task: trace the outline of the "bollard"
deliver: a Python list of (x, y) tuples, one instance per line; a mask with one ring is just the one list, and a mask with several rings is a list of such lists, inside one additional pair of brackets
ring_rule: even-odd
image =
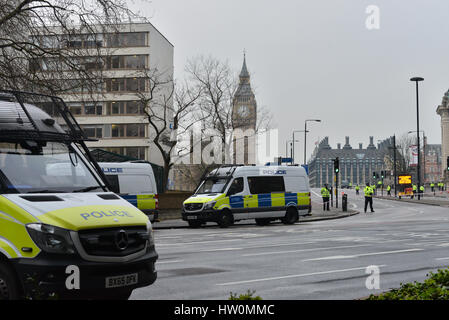
[(347, 194), (343, 194), (342, 199), (342, 211), (345, 212), (347, 211)]

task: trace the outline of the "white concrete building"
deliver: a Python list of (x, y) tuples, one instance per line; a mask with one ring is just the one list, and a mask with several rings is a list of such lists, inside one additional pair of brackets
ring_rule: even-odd
[[(83, 57), (83, 63), (88, 67), (100, 69), (102, 80), (94, 94), (88, 94), (79, 89), (59, 95), (64, 99), (79, 123), (90, 137), (100, 139), (96, 142), (89, 142), (88, 146), (92, 148), (98, 148), (163, 165), (162, 158), (158, 149), (150, 141), (154, 133), (143, 110), (140, 100), (142, 95), (149, 96), (150, 83), (148, 79), (148, 74), (157, 72), (164, 81), (173, 80), (174, 68), (173, 64), (174, 46), (150, 23), (134, 23), (120, 25), (111, 27), (111, 32), (105, 31), (104, 27), (96, 34), (80, 31), (76, 34), (67, 36), (64, 44), (70, 49), (77, 50)], [(40, 68), (44, 71), (51, 69), (51, 63), (47, 61), (41, 62)], [(171, 89), (169, 85), (158, 91), (161, 95), (169, 96)], [(54, 45), (55, 40), (48, 37), (47, 41)], [(69, 73), (66, 81), (72, 81)], [(103, 57), (98, 62), (98, 56)], [(159, 95), (156, 99), (162, 99)], [(61, 41), (58, 35), (57, 40)], [(169, 104), (173, 103), (170, 99)]]

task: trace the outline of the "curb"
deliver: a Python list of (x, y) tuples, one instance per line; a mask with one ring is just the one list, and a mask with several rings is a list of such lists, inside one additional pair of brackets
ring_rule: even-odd
[[(358, 214), (361, 212), (354, 210), (348, 210), (348, 213), (344, 214), (325, 217), (309, 218), (301, 219), (297, 222), (294, 224), (299, 224), (309, 222), (340, 219), (350, 217)], [(158, 227), (158, 226), (153, 224), (153, 230), (179, 229), (184, 229), (191, 228), (186, 224), (187, 225), (163, 226)], [(240, 226), (255, 225), (255, 223), (245, 223), (241, 224), (237, 224), (233, 226)], [(213, 227), (217, 227), (217, 225), (206, 225), (197, 229)], [(175, 220), (180, 220), (178, 219), (172, 219)]]
[(402, 202), (412, 203), (424, 205), (438, 206), (441, 207), (449, 207), (449, 202), (446, 204), (442, 204), (430, 203), (423, 201), (418, 201), (407, 199), (400, 199), (392, 197), (393, 198), (385, 198), (377, 196), (374, 196), (374, 198), (382, 200), (388, 200)]

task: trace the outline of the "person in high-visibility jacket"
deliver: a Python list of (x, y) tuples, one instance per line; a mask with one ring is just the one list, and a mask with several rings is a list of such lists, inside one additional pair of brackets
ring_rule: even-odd
[(391, 187), (389, 184), (387, 187), (387, 195), (391, 196)]
[(434, 189), (435, 185), (432, 181), (432, 183), (430, 183), (431, 191), (432, 192), (436, 191)]
[(329, 208), (329, 202), (330, 192), (326, 183), (323, 188), (321, 190), (321, 195), (323, 199), (323, 211), (327, 210), (327, 211), (331, 210)]
[(421, 196), (422, 197), (425, 191), (425, 188), (422, 184), (419, 189), (420, 189), (419, 192)]
[(374, 212), (373, 207), (373, 201), (372, 197), (374, 192), (372, 188), (373, 187), (370, 187), (369, 183), (367, 183), (365, 188), (364, 189), (365, 200), (364, 211), (366, 214), (368, 203), (370, 206), (371, 212)]
[(411, 197), (411, 199), (413, 199), (417, 191), (417, 187), (414, 183), (412, 186), (413, 194)]
[(359, 195), (359, 192), (360, 188), (358, 184), (357, 184), (355, 188), (356, 194), (357, 195)]

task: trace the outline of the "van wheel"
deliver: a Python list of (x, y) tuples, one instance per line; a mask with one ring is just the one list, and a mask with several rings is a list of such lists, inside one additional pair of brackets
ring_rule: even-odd
[(297, 210), (295, 208), (291, 207), (290, 206), (287, 210), (285, 216), (280, 220), (285, 224), (293, 224), (299, 219)]
[(219, 213), (219, 218), (218, 225), (222, 228), (226, 228), (230, 226), (234, 223), (232, 214), (228, 211), (225, 211), (220, 214)]
[(18, 280), (14, 272), (11, 267), (4, 262), (0, 262), (0, 300), (17, 300), (21, 298), (20, 289), (20, 285)]
[(202, 226), (202, 222), (200, 221), (188, 221), (189, 227), (194, 228), (198, 228)]
[(268, 225), (271, 221), (271, 219), (267, 218), (256, 218), (255, 221), (258, 226), (264, 226)]

